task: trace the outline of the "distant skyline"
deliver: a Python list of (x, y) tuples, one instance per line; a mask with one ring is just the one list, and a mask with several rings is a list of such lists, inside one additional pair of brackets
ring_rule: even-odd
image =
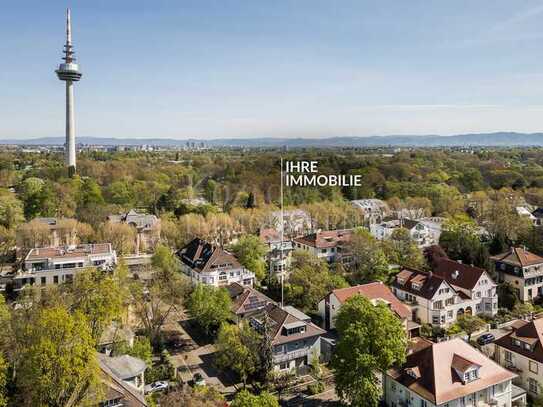
[(249, 137), (306, 137), (365, 136), (399, 134), (453, 134), (501, 131), (543, 132), (543, 2), (513, 2), (509, 0), (436, 2), (418, 1), (293, 0), (261, 1), (212, 0), (155, 1), (128, 0), (32, 1), (4, 3), (0, 19), (0, 139), (60, 137), (64, 134), (64, 88), (53, 73), (60, 60), (64, 37), (65, 7), (72, 9), (74, 47), (85, 77), (76, 91), (77, 136), (86, 137), (207, 139)]

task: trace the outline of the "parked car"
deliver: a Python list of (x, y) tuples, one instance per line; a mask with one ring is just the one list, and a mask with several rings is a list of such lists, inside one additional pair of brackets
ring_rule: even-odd
[(493, 342), (495, 339), (494, 335), (491, 333), (487, 333), (482, 335), (477, 339), (477, 343), (480, 345), (485, 345)]
[(200, 373), (196, 373), (193, 375), (193, 379), (192, 381), (194, 386), (205, 386), (206, 384), (205, 380), (201, 374)]
[(168, 388), (168, 382), (166, 381), (156, 381), (156, 382), (149, 384), (144, 387), (144, 390), (145, 394), (153, 393), (167, 390)]

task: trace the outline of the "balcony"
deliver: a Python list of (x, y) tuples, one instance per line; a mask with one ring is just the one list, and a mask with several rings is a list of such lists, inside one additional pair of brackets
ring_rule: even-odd
[(280, 363), (308, 356), (310, 353), (310, 349), (308, 348), (303, 348), (305, 349), (301, 349), (285, 353), (278, 353), (273, 355), (273, 362), (276, 363)]

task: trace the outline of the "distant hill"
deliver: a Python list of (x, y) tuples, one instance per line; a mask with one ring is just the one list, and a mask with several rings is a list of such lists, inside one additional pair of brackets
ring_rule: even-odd
[[(408, 135), (398, 135), (363, 137), (298, 138), (233, 138), (202, 140), (191, 139), (129, 138), (115, 138), (81, 137), (77, 138), (78, 144), (109, 145), (143, 145), (166, 146), (184, 146), (188, 142), (204, 142), (207, 146), (218, 147), (279, 147), (283, 146), (294, 147), (367, 147), (390, 146), (438, 147), (467, 146), (543, 146), (543, 133), (529, 133), (497, 132), (495, 133), (467, 134), (449, 136), (429, 135), (418, 136)], [(0, 144), (37, 145), (64, 145), (64, 137), (41, 138), (20, 140), (0, 140)]]

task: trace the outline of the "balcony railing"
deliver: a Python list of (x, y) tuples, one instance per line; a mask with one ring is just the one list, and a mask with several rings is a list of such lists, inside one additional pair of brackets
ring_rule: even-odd
[(297, 350), (285, 353), (278, 353), (273, 355), (273, 359), (274, 363), (279, 363), (296, 359), (309, 355), (310, 351), (309, 349), (299, 349), (301, 350)]

